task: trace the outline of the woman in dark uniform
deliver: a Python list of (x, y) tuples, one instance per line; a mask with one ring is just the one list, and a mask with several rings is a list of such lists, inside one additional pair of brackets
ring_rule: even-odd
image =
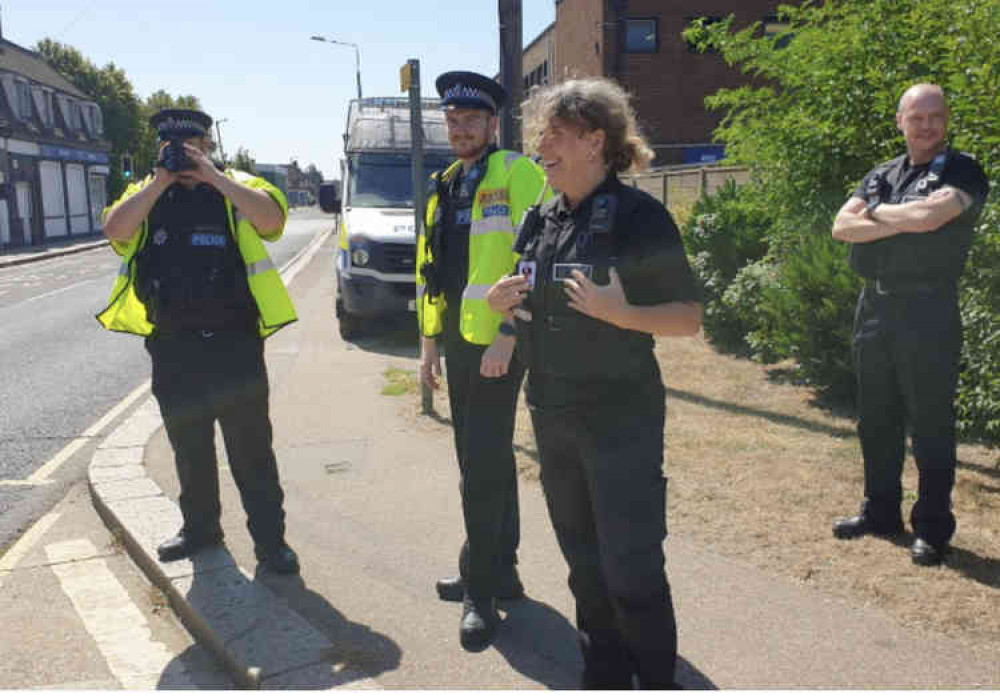
[(517, 244), (520, 274), (499, 281), (487, 294), (491, 308), (508, 316), (501, 331), (517, 333), (517, 351), (530, 370), (527, 389), (541, 462), (541, 477), (553, 526), (570, 571), (569, 584), (577, 605), (577, 625), (584, 662), (583, 687), (599, 689), (673, 688), (677, 650), (676, 623), (664, 567), (665, 481), (663, 474), (665, 391), (653, 350), (653, 335), (685, 336), (697, 333), (702, 321), (697, 289), (677, 228), (664, 206), (645, 193), (621, 183), (617, 174), (647, 166), (653, 153), (638, 134), (626, 92), (606, 79), (568, 81), (535, 94), (525, 105), (525, 131), (559, 195), (526, 215)]

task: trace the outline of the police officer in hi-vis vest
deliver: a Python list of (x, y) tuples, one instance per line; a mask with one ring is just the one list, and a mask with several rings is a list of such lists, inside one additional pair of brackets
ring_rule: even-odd
[(285, 541), (283, 495), (274, 454), (268, 408), (269, 387), (264, 358), (263, 338), (296, 320), (294, 306), (262, 242), (281, 237), (288, 209), (282, 192), (263, 179), (234, 170), (219, 171), (207, 157), (212, 119), (198, 110), (172, 109), (158, 112), (149, 123), (159, 133), (160, 155), (153, 174), (134, 184), (106, 211), (104, 230), (123, 263), (108, 306), (97, 318), (108, 329), (143, 335), (152, 363), (152, 385), (175, 456), (184, 528), (157, 548), (162, 562), (189, 557), (202, 548), (220, 543), (223, 537), (213, 424), (220, 423), (231, 470), (239, 489), (258, 561), (276, 573), (298, 573), (299, 560)]
[(937, 565), (944, 559), (956, 524), (949, 501), (955, 478), (956, 450), (954, 402), (962, 337), (957, 287), (971, 243), (975, 224), (990, 188), (982, 169), (972, 157), (947, 147), (948, 106), (941, 87), (920, 83), (909, 88), (901, 97), (896, 119), (908, 152), (873, 169), (836, 216), (832, 237), (851, 244), (850, 265), (865, 281), (855, 312), (853, 350), (858, 392), (859, 432), (864, 462), (865, 490), (860, 515), (835, 522), (834, 535), (845, 540), (867, 534), (889, 536), (903, 530), (901, 476), (905, 452), (905, 433), (909, 428), (919, 477), (918, 497), (910, 516), (915, 538), (910, 555), (917, 565)]
[(513, 436), (517, 398), (524, 370), (515, 356), (513, 331), (500, 332), (501, 315), (490, 310), (484, 297), (489, 286), (514, 268), (515, 256), (512, 250), (515, 232), (525, 210), (539, 199), (545, 183), (541, 169), (521, 153), (499, 150), (494, 144), (498, 113), (506, 94), (494, 80), (472, 72), (447, 72), (435, 81), (446, 115), (449, 140), (458, 161), (432, 177), (425, 226), (417, 241), (418, 318), (421, 337), (421, 380), (435, 390), (441, 375), (439, 345), (444, 347), (450, 408), (461, 480), (460, 487), (466, 538), (459, 556), (459, 576), (438, 580), (437, 591), (442, 599), (464, 602), (459, 637), (465, 650), (481, 651), (490, 645), (499, 622), (495, 600), (522, 598), (523, 588), (516, 570), (519, 522)]

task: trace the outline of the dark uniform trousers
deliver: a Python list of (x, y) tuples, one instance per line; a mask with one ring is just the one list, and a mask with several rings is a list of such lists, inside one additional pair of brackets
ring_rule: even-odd
[(173, 448), (181, 492), (179, 500), (186, 534), (196, 538), (213, 534), (220, 530), (219, 478), (214, 438), (216, 419), (220, 424), (231, 470), (240, 493), (252, 538), (257, 545), (267, 548), (282, 542), (284, 534), (283, 495), (272, 445), (272, 429), (268, 412), (269, 385), (264, 358), (263, 340), (254, 332), (245, 331), (190, 332), (153, 336), (146, 339), (146, 346), (152, 360), (152, 390), (159, 404), (167, 435)]
[(862, 291), (855, 315), (853, 349), (857, 380), (859, 412), (859, 434), (864, 460), (865, 484), (864, 512), (878, 525), (889, 527), (899, 522), (902, 498), (901, 475), (904, 461), (906, 426), (910, 427), (913, 450), (919, 474), (918, 499), (911, 512), (911, 524), (916, 535), (937, 546), (949, 541), (955, 529), (955, 519), (951, 511), (950, 498), (955, 477), (956, 447), (954, 403), (961, 346), (961, 324), (956, 287), (950, 285), (899, 292), (880, 292), (871, 284)]
[(495, 582), (502, 570), (515, 564), (519, 537), (519, 517), (516, 466), (513, 445), (516, 404), (524, 370), (516, 357), (512, 357), (507, 374), (500, 378), (485, 378), (480, 373), (481, 359), (487, 347), (466, 342), (456, 331), (445, 331), (445, 364), (456, 449), (461, 476), (460, 488), (466, 535), (459, 561), (459, 567), (470, 595), (478, 600), (496, 596)]
[(541, 478), (556, 537), (570, 569), (569, 585), (577, 604), (577, 623), (584, 662), (583, 687), (591, 689), (632, 689), (632, 674), (638, 675), (640, 689), (666, 689), (673, 686), (677, 649), (677, 631), (669, 585), (665, 576), (663, 542), (666, 536), (666, 482), (662, 472), (664, 438), (665, 392), (658, 379), (609, 401), (570, 408), (532, 408), (532, 416), (542, 464)]

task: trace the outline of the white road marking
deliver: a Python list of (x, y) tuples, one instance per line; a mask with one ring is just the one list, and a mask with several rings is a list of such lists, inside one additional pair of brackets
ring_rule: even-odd
[(26, 299), (17, 305), (21, 305), (54, 296), (73, 289), (83, 285), (90, 284), (103, 279), (96, 278), (80, 282), (31, 297)]
[(70, 458), (81, 448), (101, 432), (104, 428), (150, 389), (151, 381), (147, 379), (89, 428), (79, 437), (73, 440), (45, 464), (28, 477), (26, 481), (34, 484), (44, 483), (53, 472)]
[[(164, 672), (175, 657), (162, 643), (154, 640), (145, 617), (132, 601), (126, 590), (110, 571), (104, 558), (95, 558), (99, 551), (88, 539), (79, 539), (46, 545), (46, 552), (65, 593), (70, 600), (107, 662), (108, 668), (126, 690), (147, 690), (155, 688)], [(172, 687), (180, 687), (176, 679), (183, 676), (177, 676)]]
[(21, 560), (60, 517), (61, 513), (51, 511), (38, 520), (18, 541), (14, 543), (0, 559), (0, 570), (11, 571), (19, 564)]
[(50, 511), (36, 522), (29, 530), (16, 541), (0, 559), (0, 587), (2, 587), (5, 577), (14, 570), (23, 558), (60, 517), (61, 513)]
[(28, 487), (46, 485), (54, 483), (54, 480), (41, 479), (33, 481), (27, 480), (12, 480), (4, 479), (0, 481), (0, 487)]

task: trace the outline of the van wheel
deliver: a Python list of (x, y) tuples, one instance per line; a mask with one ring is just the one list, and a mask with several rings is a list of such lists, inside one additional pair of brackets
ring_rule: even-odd
[(339, 327), (339, 332), (342, 339), (349, 340), (359, 337), (362, 331), (362, 320), (359, 316), (349, 313), (344, 309), (342, 301), (339, 298), (336, 302), (336, 315), (338, 319)]

